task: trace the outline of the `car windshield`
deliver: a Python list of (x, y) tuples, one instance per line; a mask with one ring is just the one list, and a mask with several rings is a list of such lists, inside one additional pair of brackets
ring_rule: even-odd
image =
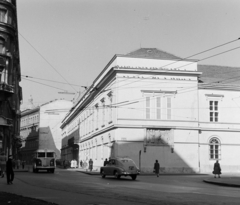
[(37, 157), (42, 158), (40, 157), (45, 157), (45, 152), (38, 152), (37, 155)]
[(54, 153), (52, 152), (48, 152), (47, 155), (47, 157), (54, 157)]
[(136, 166), (133, 160), (129, 159), (120, 159), (120, 162), (124, 165), (132, 165)]

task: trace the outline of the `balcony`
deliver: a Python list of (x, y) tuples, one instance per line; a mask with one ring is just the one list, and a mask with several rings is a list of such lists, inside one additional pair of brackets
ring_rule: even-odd
[(0, 82), (0, 100), (2, 100), (6, 99), (10, 97), (14, 94), (14, 90), (13, 86), (7, 84), (3, 82)]

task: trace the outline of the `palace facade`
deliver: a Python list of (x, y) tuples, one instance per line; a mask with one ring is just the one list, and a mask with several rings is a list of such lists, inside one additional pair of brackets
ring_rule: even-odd
[(212, 173), (214, 162), (219, 159), (223, 172), (240, 172), (240, 163), (236, 160), (240, 153), (240, 114), (238, 116), (240, 99), (238, 81), (225, 81), (231, 75), (235, 76), (240, 72), (240, 68), (235, 68), (205, 65), (198, 65), (195, 60), (182, 59), (169, 53), (153, 48), (142, 48), (125, 55), (115, 55), (97, 77), (82, 97), (64, 119), (61, 126), (62, 132), (62, 138), (61, 159), (66, 160), (76, 159), (78, 161), (88, 162), (92, 158), (94, 170), (99, 170), (106, 158), (121, 156), (132, 158), (143, 172), (152, 172), (156, 158), (160, 163), (162, 173)]

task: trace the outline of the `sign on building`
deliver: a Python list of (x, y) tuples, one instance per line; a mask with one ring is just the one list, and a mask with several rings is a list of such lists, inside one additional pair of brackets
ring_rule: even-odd
[(174, 136), (173, 131), (172, 129), (168, 129), (152, 128), (146, 128), (145, 134), (144, 145), (147, 146), (173, 146), (174, 142)]

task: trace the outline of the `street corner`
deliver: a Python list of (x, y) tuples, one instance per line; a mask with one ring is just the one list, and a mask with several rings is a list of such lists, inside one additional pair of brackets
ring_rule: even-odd
[(228, 176), (224, 177), (218, 178), (211, 177), (203, 179), (203, 182), (216, 185), (222, 186), (235, 187), (239, 187), (240, 189), (240, 177), (232, 176), (234, 177)]

